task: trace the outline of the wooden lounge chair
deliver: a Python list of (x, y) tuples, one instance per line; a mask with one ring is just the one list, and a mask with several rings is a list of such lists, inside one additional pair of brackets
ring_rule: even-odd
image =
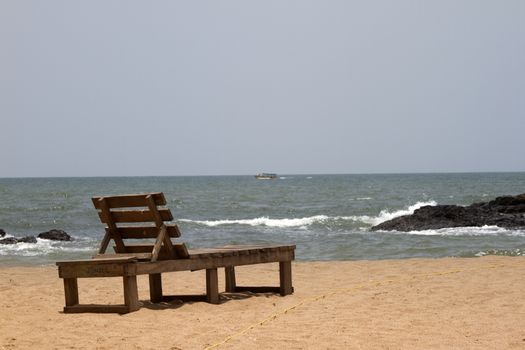
[[(171, 238), (180, 237), (181, 233), (176, 224), (168, 222), (174, 219), (169, 209), (161, 206), (167, 205), (163, 192), (131, 195), (96, 197), (92, 199), (101, 220), (107, 227), (97, 255), (87, 260), (65, 261), (57, 262), (59, 277), (64, 280), (65, 302), (64, 313), (89, 312), (107, 312), (126, 313), (138, 310), (141, 305), (138, 299), (137, 275), (149, 275), (150, 300), (154, 303), (172, 300), (179, 297), (163, 295), (161, 275), (164, 272), (206, 270), (206, 301), (215, 304), (219, 304), (218, 277), (217, 268), (225, 268), (225, 280), (226, 292), (252, 291), (257, 292), (277, 292), (284, 296), (293, 293), (291, 267), (291, 262), (294, 258), (295, 245), (281, 245), (227, 246), (205, 249), (187, 249), (184, 243), (172, 243)], [(123, 277), (124, 304), (118, 305), (79, 304), (77, 279), (91, 277)], [(241, 287), (236, 285), (235, 266), (264, 263), (279, 262), (279, 287)], [(143, 241), (149, 239), (150, 243), (130, 245), (126, 242), (131, 239)], [(113, 254), (105, 253), (111, 240), (115, 242)]]

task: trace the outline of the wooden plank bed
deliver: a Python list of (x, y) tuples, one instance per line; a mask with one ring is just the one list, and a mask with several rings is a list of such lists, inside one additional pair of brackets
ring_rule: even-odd
[[(295, 245), (232, 245), (212, 248), (188, 250), (184, 243), (173, 243), (170, 239), (180, 237), (181, 233), (176, 224), (169, 223), (173, 218), (169, 209), (161, 207), (167, 204), (164, 195), (159, 192), (154, 193), (101, 197), (94, 197), (93, 202), (101, 220), (107, 227), (97, 255), (87, 260), (63, 261), (57, 262), (59, 277), (63, 279), (65, 298), (64, 313), (93, 312), (126, 313), (138, 310), (141, 304), (138, 299), (137, 275), (149, 275), (150, 301), (156, 303), (183, 297), (162, 295), (162, 273), (180, 271), (206, 270), (206, 302), (219, 304), (218, 275), (218, 268), (224, 268), (226, 292), (276, 292), (283, 296), (293, 293), (291, 263), (294, 259)], [(123, 277), (124, 303), (119, 305), (103, 305), (81, 304), (79, 300), (77, 278)], [(249, 265), (263, 263), (279, 263), (279, 287), (262, 287), (236, 286), (235, 266)], [(132, 245), (125, 243), (130, 239), (138, 240), (155, 239), (155, 243)], [(114, 254), (105, 253), (111, 240), (115, 241)], [(145, 209), (135, 209), (141, 206)]]

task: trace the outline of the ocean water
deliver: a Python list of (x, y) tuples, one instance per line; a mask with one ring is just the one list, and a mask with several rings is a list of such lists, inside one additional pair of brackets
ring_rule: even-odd
[(277, 243), (296, 244), (296, 259), (301, 260), (337, 260), (457, 257), (475, 257), (490, 254), (517, 256), (525, 254), (525, 229), (512, 230), (495, 227), (473, 227), (407, 232), (371, 232), (371, 226), (400, 215), (408, 214), (423, 205), (450, 204), (466, 205), (480, 201), (487, 201), (502, 195), (514, 195), (525, 192), (525, 173), (467, 173), (459, 174), (325, 175), (281, 175), (277, 180), (257, 180), (252, 176), (170, 177), (42, 178), (0, 179), (0, 228), (15, 237), (33, 235), (56, 228), (64, 230), (74, 237), (73, 242), (54, 242), (39, 239), (37, 244), (0, 245), (0, 265), (33, 265), (52, 264), (58, 260), (87, 258), (95, 253), (104, 231), (91, 202), (91, 196), (156, 191), (164, 192), (171, 210), (182, 232), (181, 240), (193, 248), (231, 244)]

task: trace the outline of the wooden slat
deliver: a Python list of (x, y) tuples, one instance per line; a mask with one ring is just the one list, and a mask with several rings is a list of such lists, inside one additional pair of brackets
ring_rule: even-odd
[(111, 232), (115, 230), (114, 229), (106, 228), (106, 232), (100, 244), (98, 252), (100, 254), (104, 254), (106, 251), (111, 239)]
[[(166, 250), (167, 250), (169, 255), (173, 256), (174, 254), (173, 246), (170, 238), (167, 233), (167, 229), (163, 222), (159, 211), (155, 204), (152, 195), (147, 195), (146, 199), (148, 207), (154, 218), (155, 225), (159, 228), (160, 232), (159, 233), (159, 237), (163, 236), (162, 237), (163, 245)], [(155, 254), (155, 249), (153, 253), (154, 254), (152, 260), (156, 260), (158, 258)]]
[(152, 255), (151, 253), (118, 253), (114, 254), (104, 254), (92, 256), (94, 260), (102, 259), (119, 258), (126, 259), (126, 258), (134, 260), (150, 260)]
[(267, 250), (271, 249), (280, 250), (293, 250), (297, 247), (294, 245), (275, 245), (271, 244), (273, 245), (230, 245), (222, 246), (214, 248), (215, 249), (232, 249), (236, 250), (247, 249), (263, 249)]
[[(125, 255), (129, 255), (131, 256), (136, 255), (141, 257), (141, 260), (144, 260), (146, 258), (151, 259), (152, 255), (153, 248), (153, 244), (142, 244), (138, 245), (134, 244), (132, 245), (126, 245), (126, 251)], [(158, 256), (158, 260), (164, 260), (177, 258), (172, 254), (174, 253), (170, 254), (162, 245)], [(119, 253), (118, 255), (124, 255)], [(143, 255), (148, 254), (150, 255)]]
[[(127, 226), (125, 227), (119, 227), (118, 231), (123, 239), (136, 239), (157, 238), (159, 231), (156, 226)], [(165, 224), (168, 235), (173, 238), (180, 237), (181, 233), (177, 225), (175, 224)], [(108, 230), (108, 228), (105, 229)]]
[(199, 259), (215, 257), (245, 256), (250, 255), (263, 255), (271, 253), (279, 253), (281, 252), (286, 253), (293, 252), (296, 246), (284, 246), (285, 249), (279, 249), (284, 247), (274, 246), (240, 246), (232, 246), (213, 248), (195, 249), (189, 250), (190, 258), (193, 259)]
[[(69, 266), (76, 265), (97, 264), (97, 265), (104, 264), (116, 264), (120, 263), (121, 264), (128, 263), (136, 261), (132, 256), (123, 256), (115, 254), (98, 254), (92, 259), (62, 261), (56, 262), (56, 266)], [(92, 260), (98, 257), (98, 260)]]
[(190, 255), (190, 259), (175, 259), (153, 262), (139, 262), (135, 264), (136, 268), (136, 275), (146, 274), (161, 273), (173, 271), (177, 271), (198, 270), (218, 267), (235, 266), (247, 265), (285, 261), (291, 261), (294, 257), (294, 251), (285, 251), (269, 252), (266, 254), (255, 254), (204, 258), (202, 259), (197, 258), (193, 260), (192, 255), (193, 250), (189, 250)]
[(153, 199), (152, 195), (148, 195), (145, 197), (146, 205), (152, 214), (154, 221), (156, 226), (160, 229), (163, 223), (163, 221), (158, 211), (158, 209)]
[(64, 307), (64, 313), (83, 313), (87, 312), (96, 313), (115, 313), (124, 314), (130, 312), (129, 307), (125, 305), (108, 305), (86, 304), (76, 304), (78, 305)]
[[(136, 267), (136, 262), (118, 262), (110, 263), (106, 261), (102, 261), (98, 264), (96, 260), (92, 260), (81, 264), (80, 263), (70, 264), (63, 264), (59, 265), (59, 277), (64, 278), (79, 278), (102, 277), (111, 277), (124, 276), (128, 274), (133, 274)], [(132, 270), (126, 269), (127, 264), (133, 266)]]
[(130, 244), (126, 245), (126, 253), (152, 253), (153, 247), (154, 247), (153, 244), (137, 244), (129, 245)]
[(124, 244), (119, 234), (116, 230), (117, 227), (114, 221), (114, 219), (104, 198), (100, 198), (97, 202), (102, 210), (99, 213), (101, 221), (107, 224), (109, 229), (102, 241), (100, 246), (99, 253), (101, 254), (105, 253), (105, 251), (109, 242), (109, 237), (115, 241), (117, 247), (116, 252), (124, 252)]
[[(138, 222), (154, 222), (154, 216), (150, 210), (119, 210), (117, 211), (111, 211), (111, 216), (114, 222), (119, 223), (127, 222), (131, 223)], [(174, 219), (169, 209), (163, 208), (158, 210), (163, 221), (170, 221)], [(99, 215), (101, 222), (108, 224), (106, 217), (99, 211)]]
[(167, 234), (166, 229), (163, 225), (160, 229), (160, 232), (154, 245), (152, 252), (152, 256), (151, 261), (153, 262), (158, 260), (158, 258), (162, 244)]
[(163, 226), (164, 234), (163, 245), (170, 256), (174, 257), (175, 256), (175, 252), (173, 244), (171, 241), (170, 237), (168, 236), (167, 231), (165, 226)]
[(93, 203), (96, 209), (100, 209), (99, 202), (99, 198), (105, 198), (107, 202), (109, 208), (139, 207), (146, 207), (147, 205), (145, 199), (147, 195), (151, 195), (156, 205), (166, 205), (166, 200), (163, 193), (159, 192), (154, 193), (136, 194), (123, 195), (111, 196), (97, 196), (92, 198)]

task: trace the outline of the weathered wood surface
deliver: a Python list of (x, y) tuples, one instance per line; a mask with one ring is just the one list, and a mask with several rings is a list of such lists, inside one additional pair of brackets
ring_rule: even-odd
[(235, 267), (233, 266), (226, 266), (225, 269), (225, 291), (228, 292), (235, 292), (236, 290), (236, 286)]
[(111, 235), (111, 229), (107, 228), (106, 227), (106, 232), (100, 244), (98, 252), (99, 254), (103, 254), (105, 253), (112, 238)]
[(162, 279), (161, 274), (150, 274), (149, 276), (149, 280), (150, 298), (151, 302), (156, 303), (162, 302), (163, 298), (162, 285)]
[[(66, 313), (87, 313), (85, 312), (94, 313), (116, 313), (123, 314), (131, 312), (128, 306), (124, 305), (110, 305), (88, 304), (79, 304), (77, 305), (69, 306), (65, 306), (63, 310), (65, 314)], [(132, 310), (135, 311), (137, 310)]]
[(110, 263), (106, 262), (100, 264), (96, 264), (96, 260), (85, 260), (87, 261), (70, 264), (60, 264), (58, 268), (60, 278), (81, 278), (104, 277), (116, 277), (136, 275), (136, 262), (125, 263), (119, 262)]
[[(293, 250), (259, 252), (245, 255), (228, 255), (224, 254), (219, 256), (215, 256), (207, 255), (201, 259), (197, 258), (168, 260), (153, 262), (136, 262), (137, 275), (143, 274), (160, 273), (174, 271), (178, 271), (199, 270), (217, 267), (236, 266), (275, 262), (286, 261), (290, 261), (294, 259), (294, 251)], [(190, 250), (190, 258), (191, 254), (192, 250)]]
[(162, 192), (155, 192), (157, 193), (139, 194), (135, 194), (112, 196), (101, 196), (93, 197), (92, 201), (96, 209), (102, 209), (99, 205), (101, 198), (105, 198), (107, 202), (108, 208), (134, 207), (146, 207), (145, 197), (148, 195), (151, 195), (156, 205), (166, 205), (166, 200)]
[(65, 300), (65, 304), (66, 306), (70, 306), (77, 305), (79, 302), (78, 289), (78, 285), (77, 278), (64, 278), (63, 280), (64, 284)]
[(63, 308), (64, 313), (80, 313), (84, 312), (105, 313), (122, 313), (120, 314), (136, 311), (143, 305), (138, 301), (137, 275), (131, 275), (129, 276), (123, 276), (124, 301), (124, 305), (109, 305), (87, 304), (79, 304), (77, 278), (64, 278), (64, 286), (66, 302), (66, 306)]
[[(158, 260), (159, 255), (161, 247), (162, 247), (166, 237), (166, 231), (165, 227), (162, 226), (159, 231), (159, 234), (153, 247), (152, 252), (152, 256), (151, 261), (153, 262)], [(172, 256), (174, 255), (172, 254), (173, 248), (170, 244), (169, 249), (171, 249), (170, 254)], [(168, 246), (164, 245), (165, 250), (168, 250)]]
[[(138, 210), (115, 210), (111, 211), (111, 220), (116, 223), (126, 223), (149, 222), (154, 222), (154, 214), (148, 209), (140, 209)], [(165, 208), (158, 209), (158, 211), (163, 221), (169, 221), (174, 220), (170, 210)], [(101, 212), (99, 212), (99, 217), (102, 223), (108, 224), (110, 220)]]
[[(172, 245), (173, 249), (173, 253), (170, 253), (163, 245), (160, 249), (158, 260), (164, 260), (182, 258), (188, 258), (189, 256), (188, 251), (184, 243), (176, 243)], [(127, 244), (126, 247), (126, 253), (131, 255), (139, 253), (147, 253), (151, 254), (152, 251), (154, 246), (153, 244)], [(151, 256), (150, 254), (148, 260), (151, 260)], [(123, 255), (122, 253), (117, 255)], [(144, 260), (143, 258), (138, 260)]]
[(131, 276), (124, 276), (123, 278), (124, 296), (124, 300), (125, 304), (128, 308), (128, 312), (132, 312), (138, 310), (141, 306), (140, 301), (139, 303), (138, 296), (137, 278), (136, 274)]
[(100, 260), (104, 260), (109, 259), (122, 257), (123, 258), (129, 258), (135, 260), (142, 261), (147, 260), (151, 260), (152, 255), (153, 254), (149, 253), (131, 252), (133, 253), (117, 253), (111, 254), (113, 253), (105, 254), (98, 254), (92, 257), (92, 259)]
[[(167, 224), (163, 222), (174, 219), (169, 209), (156, 206), (167, 204), (162, 193), (141, 194), (100, 197), (91, 198), (97, 210), (101, 222), (107, 224), (106, 232), (99, 249), (99, 254), (104, 256), (111, 239), (115, 242), (114, 250), (118, 255), (127, 256), (131, 253), (138, 259), (155, 261), (165, 259), (173, 259), (178, 256), (187, 257), (185, 247), (174, 248), (170, 236), (180, 237), (180, 231), (175, 224)], [(147, 251), (125, 245), (124, 240), (130, 238), (137, 239), (156, 238), (156, 242)], [(150, 222), (154, 224), (138, 225), (116, 225), (122, 223), (139, 223)], [(145, 207), (137, 210), (121, 209), (130, 207)]]
[(101, 208), (99, 215), (101, 217), (101, 221), (106, 223), (108, 225), (108, 229), (100, 247), (99, 253), (101, 254), (105, 253), (109, 239), (113, 239), (117, 246), (116, 251), (121, 253), (125, 252), (124, 248), (124, 244), (117, 229), (117, 227), (113, 219), (113, 217), (110, 211), (105, 198), (101, 198), (98, 202)]
[(219, 304), (218, 278), (218, 273), (217, 268), (208, 268), (210, 269), (206, 269), (206, 292), (207, 302), (211, 303), (212, 304)]
[[(103, 277), (122, 276), (126, 273), (137, 274), (151, 274), (175, 271), (184, 271), (205, 269), (217, 267), (237, 266), (273, 262), (284, 262), (294, 260), (294, 246), (288, 246), (287, 250), (276, 249), (272, 247), (268, 251), (260, 247), (256, 250), (250, 248), (251, 253), (240, 255), (236, 255), (231, 249), (225, 250), (217, 250), (211, 253), (207, 251), (202, 253), (199, 258), (199, 253), (193, 255), (190, 249), (190, 259), (183, 259), (161, 260), (155, 262), (147, 261), (152, 255), (148, 253), (134, 253), (109, 255), (109, 254), (96, 256), (91, 260), (86, 260), (63, 262), (58, 262), (60, 277), (64, 278), (71, 277)], [(288, 278), (286, 273), (282, 278)]]
[(279, 263), (280, 281), (280, 294), (283, 296), (288, 295), (293, 293), (292, 280), (292, 272), (291, 261), (280, 261)]
[(290, 261), (294, 259), (294, 254), (293, 250), (277, 251), (273, 250), (262, 253), (261, 252), (244, 255), (224, 254), (215, 256), (207, 254), (201, 259), (184, 259), (162, 260), (154, 262), (148, 261), (140, 261), (141, 255), (146, 260), (151, 256), (147, 253), (135, 253), (131, 254), (127, 257), (121, 257), (125, 254), (117, 254), (114, 259), (109, 255), (105, 255), (99, 260), (96, 259), (67, 262), (57, 262), (60, 277), (64, 278), (73, 277), (107, 277), (122, 276), (126, 273), (139, 275), (144, 274), (152, 274), (176, 271), (186, 271), (206, 269), (217, 267), (236, 266), (285, 261)]
[[(155, 238), (158, 236), (159, 230), (156, 226), (144, 226), (139, 225), (135, 226), (123, 226), (116, 228), (123, 240), (124, 239), (140, 239)], [(180, 231), (177, 224), (165, 224), (168, 235), (173, 238), (180, 237), (181, 235)], [(106, 231), (109, 231), (109, 228), (106, 228)]]
[(240, 255), (261, 254), (265, 254), (269, 253), (293, 251), (296, 247), (294, 245), (290, 246), (262, 245), (241, 245), (233, 246), (225, 246), (212, 248), (194, 249), (189, 250), (189, 259), (200, 259), (208, 257), (213, 257), (236, 256)]
[(56, 266), (80, 265), (91, 264), (98, 264), (96, 265), (104, 264), (127, 263), (133, 262), (138, 260), (133, 256), (122, 256), (121, 254), (117, 255), (117, 254), (111, 255), (97, 255), (93, 258), (98, 260), (89, 259), (81, 260), (76, 260), (62, 261), (56, 262)]

